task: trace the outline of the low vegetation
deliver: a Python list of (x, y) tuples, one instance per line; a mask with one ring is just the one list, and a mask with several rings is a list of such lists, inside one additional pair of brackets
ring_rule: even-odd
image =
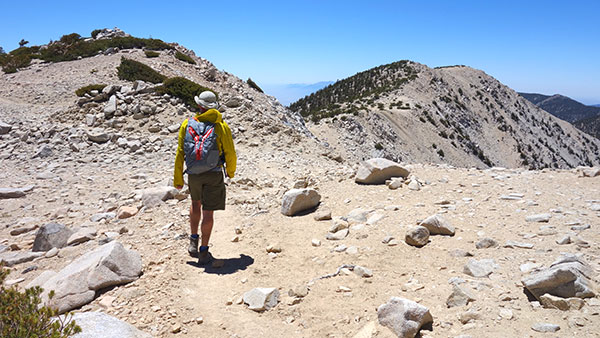
[(175, 55), (176, 58), (182, 61), (186, 62), (190, 64), (196, 64), (196, 62), (189, 56), (178, 51), (177, 51)]
[[(20, 47), (4, 55), (0, 55), (0, 65), (5, 73), (13, 73), (29, 65), (32, 59), (40, 59), (46, 62), (58, 62), (75, 60), (79, 58), (91, 57), (107, 50), (110, 48), (127, 49), (142, 48), (148, 50), (166, 50), (175, 48), (158, 39), (148, 39), (132, 37), (116, 37), (109, 39), (94, 40), (82, 38), (78, 33), (72, 33), (61, 37), (58, 41), (54, 41), (43, 47), (39, 46), (26, 47), (26, 43), (20, 45)], [(92, 36), (97, 35), (101, 30), (93, 30)]]
[(78, 89), (75, 92), (77, 96), (82, 97), (86, 94), (90, 94), (91, 96), (91, 91), (96, 90), (100, 92), (107, 86), (104, 84), (93, 84), (91, 85), (85, 86)]
[(71, 314), (61, 317), (57, 317), (58, 313), (56, 310), (44, 306), (40, 306), (41, 302), (40, 295), (43, 290), (39, 287), (35, 287), (27, 289), (23, 292), (19, 292), (15, 287), (4, 287), (4, 282), (10, 271), (0, 266), (0, 336), (4, 338), (38, 337), (65, 338), (77, 333), (81, 332), (81, 328), (71, 319)]
[(218, 98), (218, 94), (214, 91), (208, 88), (202, 86), (192, 81), (182, 77), (175, 77), (164, 80), (163, 85), (157, 89), (157, 93), (164, 94), (168, 94), (174, 97), (180, 98), (181, 100), (189, 106), (195, 108), (197, 105), (194, 100), (194, 96), (198, 95), (204, 91), (212, 91)]
[(165, 76), (159, 73), (150, 67), (140, 62), (122, 57), (121, 60), (121, 64), (117, 67), (119, 79), (125, 80), (132, 81), (140, 80), (153, 83), (158, 83), (163, 82), (166, 78)]
[(144, 51), (144, 52), (147, 58), (154, 58), (159, 56), (160, 54), (158, 52), (150, 50), (148, 50)]

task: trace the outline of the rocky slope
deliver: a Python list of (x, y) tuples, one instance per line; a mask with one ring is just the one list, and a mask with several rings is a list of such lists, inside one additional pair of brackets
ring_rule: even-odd
[(483, 168), (493, 166), (539, 168), (568, 168), (580, 165), (595, 165), (600, 163), (600, 141), (575, 129), (569, 124), (545, 112), (482, 71), (462, 66), (431, 69), (424, 65), (408, 61), (402, 61), (369, 70), (339, 82), (292, 104), (291, 109), (312, 118), (311, 130), (318, 137), (352, 158), (361, 160), (371, 157), (384, 157), (400, 161), (427, 163), (446, 163), (457, 166)]
[[(430, 331), (422, 330), (423, 337), (544, 335), (531, 328), (543, 322), (560, 326), (560, 335), (590, 337), (600, 331), (598, 298), (586, 298), (579, 309), (562, 310), (543, 307), (540, 302), (528, 299), (520, 280), (536, 269), (546, 268), (564, 252), (576, 254), (591, 265), (590, 279), (598, 284), (600, 234), (598, 230), (600, 177), (582, 177), (577, 170), (471, 169), (452, 168), (446, 165), (405, 164), (412, 177), (394, 191), (384, 185), (357, 185), (354, 180), (356, 154), (343, 155), (315, 140), (299, 118), (269, 97), (259, 93), (231, 74), (217, 71), (209, 62), (178, 46), (179, 50), (195, 58), (197, 66), (180, 61), (167, 52), (148, 60), (141, 50), (134, 49), (67, 62), (47, 64), (37, 63), (10, 75), (0, 74), (0, 150), (2, 161), (0, 185), (2, 197), (13, 196), (0, 202), (0, 257), (26, 256), (32, 259), (13, 264), (7, 283), (23, 288), (44, 278), (45, 271), (58, 271), (114, 240), (141, 257), (142, 275), (133, 281), (104, 288), (95, 284), (94, 300), (75, 311), (102, 311), (157, 337), (226, 337), (277, 336), (304, 337), (390, 337), (395, 335), (378, 321), (377, 308), (395, 295), (415, 301), (429, 308), (434, 321)], [(216, 212), (211, 252), (225, 263), (222, 268), (198, 267), (187, 254), (189, 196), (184, 193), (152, 198), (157, 192), (169, 191), (175, 149), (177, 124), (192, 113), (176, 98), (151, 93), (152, 84), (121, 81), (115, 75), (121, 56), (139, 60), (168, 76), (184, 76), (217, 91), (225, 104), (224, 117), (233, 129), (238, 158), (238, 172), (228, 187), (227, 211)], [(442, 215), (456, 230), (455, 236), (433, 236), (421, 249), (404, 243), (405, 234), (414, 224), (434, 214)], [(280, 214), (282, 195), (291, 188), (308, 186), (319, 192), (322, 201), (317, 212), (291, 217)], [(59, 223), (81, 235), (70, 238), (72, 244), (56, 250), (33, 252), (37, 229), (49, 223)], [(281, 293), (276, 306), (262, 313), (250, 310), (241, 297), (254, 287), (275, 288)], [(488, 277), (474, 277), (463, 272), (470, 259), (494, 259), (493, 270)], [(106, 92), (82, 100), (74, 95), (76, 89), (93, 83), (107, 83)], [(446, 305), (457, 284), (474, 298), (463, 305)], [(339, 240), (327, 240), (329, 230), (346, 222), (349, 235)], [(529, 215), (550, 214), (545, 223), (527, 221)], [(334, 220), (316, 221), (314, 216), (329, 210)], [(499, 244), (485, 248), (477, 243), (490, 243), (490, 238)], [(89, 316), (91, 321), (106, 320), (101, 316)]]

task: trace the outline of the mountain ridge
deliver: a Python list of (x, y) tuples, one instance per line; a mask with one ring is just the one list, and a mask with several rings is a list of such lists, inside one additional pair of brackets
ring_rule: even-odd
[[(541, 168), (550, 167), (572, 167), (600, 162), (598, 154), (599, 141), (580, 132), (569, 124), (540, 109), (497, 80), (479, 70), (464, 66), (439, 67), (434, 69), (412, 61), (405, 60), (373, 68), (342, 80), (292, 104), (290, 108), (312, 121), (311, 130), (318, 136), (326, 138), (328, 143), (336, 143), (349, 154), (358, 154), (359, 159), (377, 156), (389, 157), (394, 160), (441, 163), (462, 166), (488, 167), (492, 166)], [(337, 142), (328, 136), (331, 132), (347, 142)], [(414, 140), (416, 135), (418, 140), (425, 140), (429, 145)]]

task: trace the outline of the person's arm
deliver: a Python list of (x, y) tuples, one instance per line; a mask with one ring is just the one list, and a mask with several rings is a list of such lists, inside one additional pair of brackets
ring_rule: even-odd
[(174, 169), (173, 185), (178, 189), (182, 188), (184, 184), (183, 172), (184, 154), (184, 142), (188, 121), (186, 118), (182, 123), (179, 129), (178, 140), (178, 145), (176, 153)]
[(229, 127), (226, 122), (222, 122), (223, 132), (221, 139), (222, 147), (224, 153), (226, 169), (227, 176), (230, 178), (233, 178), (235, 174), (237, 162), (237, 158), (235, 149), (230, 128)]

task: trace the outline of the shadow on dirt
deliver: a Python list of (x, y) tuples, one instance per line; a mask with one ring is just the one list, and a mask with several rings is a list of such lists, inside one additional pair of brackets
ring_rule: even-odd
[(243, 270), (254, 263), (254, 259), (250, 256), (242, 254), (241, 253), (239, 258), (223, 258), (215, 257), (215, 260), (222, 261), (224, 266), (220, 267), (215, 267), (211, 264), (203, 265), (198, 265), (196, 261), (191, 261), (185, 262), (189, 265), (199, 268), (203, 268), (205, 273), (215, 274), (222, 275), (232, 274), (238, 271)]

